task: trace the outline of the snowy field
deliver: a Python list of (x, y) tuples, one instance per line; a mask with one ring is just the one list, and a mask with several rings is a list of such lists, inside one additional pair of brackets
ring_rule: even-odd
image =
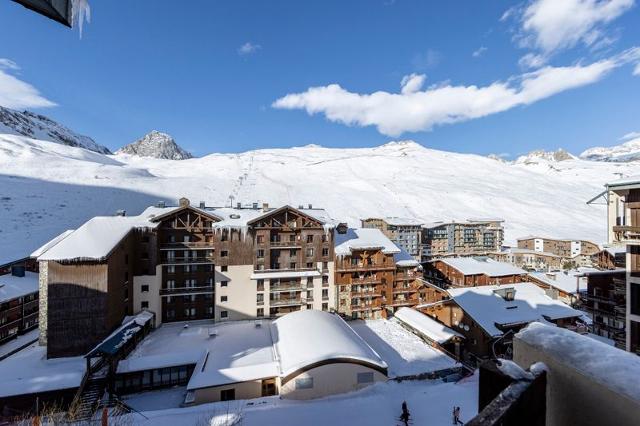
[(426, 344), (423, 340), (408, 331), (395, 321), (384, 320), (352, 321), (348, 323), (378, 354), (388, 365), (388, 377), (395, 377), (406, 376), (452, 368), (458, 365), (452, 358)]
[[(221, 425), (221, 421), (208, 422), (213, 417), (224, 417), (229, 413), (233, 415), (242, 415), (242, 426), (255, 426), (286, 424), (312, 426), (341, 425), (392, 426), (400, 424), (397, 419), (400, 414), (402, 401), (406, 401), (413, 420), (413, 425), (450, 425), (452, 406), (456, 405), (461, 407), (461, 419), (466, 422), (477, 413), (478, 384), (477, 375), (464, 379), (458, 383), (446, 383), (439, 381), (407, 381), (400, 383), (393, 382), (379, 383), (357, 392), (309, 401), (284, 400), (277, 397), (270, 397), (247, 401), (237, 401), (213, 403), (187, 408), (180, 408), (142, 412), (148, 419), (136, 414), (131, 415), (132, 423), (142, 425), (174, 426), (180, 424)], [(147, 394), (144, 399), (128, 398), (133, 407), (157, 407), (162, 405)], [(169, 391), (156, 393), (155, 397), (161, 400)], [(175, 394), (180, 389), (173, 389)]]
[(624, 175), (640, 174), (638, 163), (611, 163), (580, 160), (552, 161), (543, 159), (515, 164), (507, 163), (481, 156), (432, 150), (412, 142), (396, 142), (373, 148), (351, 149), (333, 149), (311, 146), (286, 149), (257, 150), (238, 154), (213, 154), (200, 158), (178, 161), (134, 157), (125, 155), (108, 156), (85, 150), (13, 135), (0, 135), (0, 262), (23, 256), (66, 229), (75, 228), (93, 215), (113, 215), (119, 208), (135, 215), (161, 198), (173, 201), (182, 196), (188, 197), (195, 203), (204, 200), (209, 205), (227, 205), (232, 195), (234, 203), (309, 204), (324, 208), (336, 219), (358, 226), (360, 218), (382, 215), (415, 218), (425, 222), (473, 217), (500, 217), (506, 220), (505, 241), (514, 242), (516, 238), (528, 234), (540, 234), (573, 238), (585, 238), (600, 243), (605, 240), (606, 222), (604, 206), (585, 205), (586, 201), (601, 192), (605, 183)]

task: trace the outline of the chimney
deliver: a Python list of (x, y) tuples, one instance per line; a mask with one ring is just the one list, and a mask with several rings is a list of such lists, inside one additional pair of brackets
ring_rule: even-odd
[(122, 217), (126, 216), (126, 211), (122, 209), (120, 209), (116, 211), (116, 216), (120, 216)]
[(258, 203), (256, 202), (255, 201), (252, 205), (253, 209), (258, 209)]
[(190, 204), (190, 202), (188, 198), (183, 197), (179, 199), (179, 206), (182, 207), (189, 206)]
[(313, 208), (312, 204), (308, 204), (308, 209), (312, 209)]
[(263, 212), (267, 212), (269, 208), (269, 207), (268, 203), (264, 203), (263, 202), (262, 207)]
[(241, 207), (241, 202), (237, 202), (236, 207), (238, 209), (242, 208)]
[(298, 209), (303, 209), (304, 207), (304, 206), (300, 204), (298, 207)]
[(159, 208), (165, 208), (166, 206), (165, 201), (158, 201), (156, 206)]
[(339, 223), (336, 228), (337, 232), (340, 234), (346, 234), (348, 229), (348, 227), (346, 223)]
[(206, 205), (204, 201), (200, 201), (199, 206), (200, 209), (205, 209), (205, 207)]
[(20, 277), (24, 277), (25, 275), (25, 266), (23, 265), (12, 265), (11, 268), (11, 275), (13, 276)]

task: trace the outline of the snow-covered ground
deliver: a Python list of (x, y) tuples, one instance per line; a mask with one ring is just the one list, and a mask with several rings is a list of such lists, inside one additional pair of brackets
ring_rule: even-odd
[[(314, 400), (304, 401), (284, 400), (276, 396), (247, 401), (235, 401), (206, 404), (188, 408), (177, 408), (143, 412), (147, 419), (138, 414), (130, 414), (132, 423), (141, 425), (172, 426), (179, 424), (224, 424), (220, 421), (208, 422), (213, 417), (224, 417), (228, 414), (242, 416), (242, 426), (287, 424), (312, 426), (339, 425), (391, 426), (401, 424), (397, 420), (401, 412), (401, 403), (406, 400), (414, 425), (451, 425), (451, 412), (454, 405), (461, 407), (461, 419), (465, 422), (471, 419), (477, 412), (478, 387), (477, 374), (456, 383), (445, 383), (441, 381), (412, 381), (379, 383), (356, 392)], [(179, 394), (180, 388), (169, 391), (143, 395), (129, 397), (127, 402), (134, 407), (160, 407), (159, 401), (171, 394)]]
[(175, 200), (184, 195), (196, 203), (203, 200), (209, 205), (226, 205), (233, 196), (233, 203), (308, 204), (324, 208), (336, 219), (348, 222), (352, 226), (359, 225), (359, 218), (381, 215), (414, 218), (427, 222), (472, 217), (503, 217), (506, 221), (506, 242), (514, 242), (517, 237), (528, 234), (542, 234), (560, 237), (589, 239), (601, 243), (605, 240), (606, 223), (604, 206), (585, 205), (585, 202), (603, 190), (603, 184), (624, 175), (640, 174), (638, 163), (613, 163), (579, 160), (556, 161), (544, 159), (518, 164), (507, 163), (481, 156), (432, 150), (412, 142), (394, 142), (373, 148), (351, 149), (332, 149), (316, 146), (259, 150), (236, 154), (213, 154), (200, 158), (177, 161), (121, 155), (109, 156), (85, 150), (13, 135), (0, 135), (0, 263), (23, 256), (66, 229), (75, 228), (94, 215), (110, 215), (120, 208), (134, 215), (160, 199)]
[(397, 377), (406, 376), (452, 368), (457, 365), (455, 361), (443, 353), (429, 346), (417, 336), (408, 331), (395, 321), (380, 319), (382, 320), (352, 321), (348, 323), (378, 354), (387, 364), (389, 377)]

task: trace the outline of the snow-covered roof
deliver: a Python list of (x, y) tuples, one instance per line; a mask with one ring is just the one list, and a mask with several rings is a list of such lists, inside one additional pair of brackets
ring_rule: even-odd
[(531, 272), (528, 274), (548, 285), (558, 289), (566, 293), (573, 294), (588, 290), (587, 289), (587, 281), (586, 277), (582, 276), (582, 272), (577, 270), (573, 270), (569, 271), (545, 272)]
[(335, 359), (348, 359), (367, 363), (386, 370), (387, 365), (373, 349), (343, 320), (338, 315), (316, 310), (304, 310), (288, 314), (276, 320), (271, 323), (271, 333), (280, 363), (281, 374), (284, 378), (290, 374), (319, 362), (328, 361)]
[(423, 220), (412, 218), (391, 216), (381, 217), (382, 218), (371, 217), (363, 220), (375, 220), (377, 219), (382, 220), (389, 225), (398, 226), (421, 226), (424, 222)]
[(10, 274), (0, 275), (0, 303), (33, 293), (38, 292), (39, 286), (38, 274), (26, 271), (24, 277), (18, 277)]
[(230, 322), (217, 324), (204, 332), (214, 330), (216, 337), (210, 337), (208, 342), (206, 351), (201, 357), (196, 366), (187, 386), (189, 390), (274, 377), (279, 375), (278, 363), (276, 359), (269, 327), (269, 322), (265, 320), (257, 327), (255, 321)]
[(602, 249), (611, 255), (614, 256), (618, 254), (626, 253), (626, 247), (624, 246), (613, 246), (609, 247), (605, 247)]
[(561, 257), (557, 255), (549, 252), (544, 252), (536, 251), (532, 249), (528, 249), (515, 247), (509, 247), (502, 251), (497, 253), (502, 253), (525, 254), (529, 254), (534, 255), (551, 257), (555, 258), (559, 258)]
[(400, 248), (396, 245), (378, 229), (372, 228), (348, 228), (345, 234), (336, 233), (334, 237), (335, 253), (338, 256), (350, 255), (354, 250), (380, 250), (384, 253), (389, 254), (393, 254), (400, 253)]
[(481, 274), (493, 277), (512, 275), (517, 275), (526, 274), (526, 271), (511, 264), (504, 262), (499, 262), (487, 257), (448, 257), (435, 260), (442, 262), (466, 275), (476, 275)]
[(399, 246), (396, 246), (401, 250), (393, 255), (396, 266), (403, 267), (415, 267), (420, 266), (420, 263), (403, 248)]
[[(495, 325), (505, 325), (531, 322), (545, 319), (554, 320), (562, 318), (580, 317), (582, 313), (557, 300), (552, 299), (545, 294), (544, 290), (531, 282), (524, 283), (447, 289), (451, 299), (457, 304), (477, 323), (491, 336), (497, 336), (503, 334)], [(498, 290), (511, 289), (515, 290), (514, 300), (508, 301), (494, 291)]]
[(290, 278), (309, 277), (317, 277), (321, 275), (320, 271), (314, 270), (308, 271), (292, 271), (270, 272), (261, 272), (253, 273), (250, 277), (251, 280), (264, 279)]
[(75, 231), (73, 230), (66, 230), (31, 253), (30, 257), (37, 258), (43, 254), (49, 249), (57, 244), (72, 233)]
[(516, 338), (552, 356), (556, 361), (564, 364), (572, 370), (576, 370), (604, 386), (624, 395), (633, 400), (640, 401), (640, 380), (634, 379), (640, 376), (640, 358), (636, 355), (566, 329), (533, 323), (516, 334)]
[(612, 181), (607, 184), (610, 187), (624, 186), (635, 185), (640, 185), (640, 175), (634, 175)]
[(405, 324), (411, 328), (424, 335), (431, 340), (440, 344), (446, 343), (446, 342), (455, 337), (463, 338), (462, 335), (440, 323), (428, 316), (414, 309), (406, 307), (402, 307), (393, 315), (396, 319)]
[(447, 221), (436, 221), (422, 224), (422, 227), (428, 229), (434, 228), (446, 225), (452, 225), (456, 224), (463, 225), (479, 225), (489, 223), (500, 222), (504, 222), (505, 220), (501, 218), (469, 218), (471, 219), (459, 220), (454, 219)]
[(75, 388), (79, 386), (84, 375), (86, 363), (83, 357), (75, 357), (47, 359), (46, 354), (46, 347), (35, 343), (1, 361), (0, 362), (0, 397), (29, 394), (57, 390)]
[(156, 228), (157, 223), (150, 222), (148, 217), (142, 215), (128, 217), (122, 216), (98, 216), (91, 219), (59, 241), (45, 250), (43, 254), (39, 256), (37, 260), (54, 261), (103, 261), (128, 233), (137, 228)]

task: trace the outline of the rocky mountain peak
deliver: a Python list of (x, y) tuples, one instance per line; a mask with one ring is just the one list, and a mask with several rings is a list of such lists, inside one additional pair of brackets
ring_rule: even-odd
[(152, 131), (134, 142), (123, 147), (116, 152), (118, 154), (126, 154), (144, 157), (149, 157), (161, 159), (181, 160), (193, 158), (192, 154), (181, 148), (169, 134), (155, 130)]

